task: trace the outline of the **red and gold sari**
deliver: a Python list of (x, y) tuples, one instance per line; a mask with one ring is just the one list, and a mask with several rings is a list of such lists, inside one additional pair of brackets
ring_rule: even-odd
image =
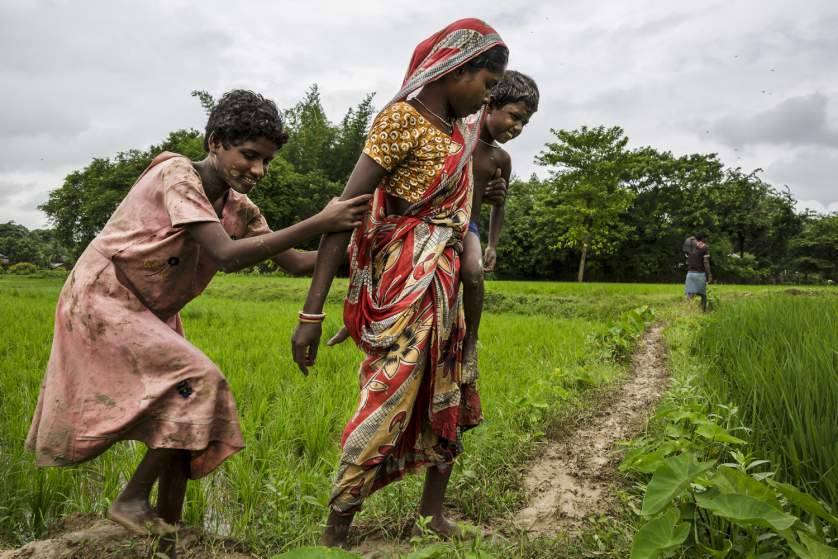
[[(374, 193), (372, 209), (364, 224), (354, 233), (350, 247), (350, 283), (343, 318), (351, 336), (366, 354), (360, 368), (360, 399), (356, 412), (342, 434), (343, 455), (330, 502), (333, 510), (349, 513), (358, 509), (366, 496), (410, 471), (429, 464), (450, 464), (461, 449), (459, 434), (483, 420), (474, 378), (464, 378), (461, 356), (465, 322), (459, 294), (460, 252), (469, 221), (472, 196), (472, 154), (476, 144), (482, 115), (476, 119), (456, 122), (451, 140), (462, 149), (450, 150), (443, 167), (421, 197), (402, 215), (387, 215), (385, 190), (379, 186)], [(458, 21), (421, 43), (416, 49), (402, 87), (391, 103), (404, 100), (410, 93), (435, 80), (495, 45), (503, 44), (497, 33), (480, 20), (470, 19)]]

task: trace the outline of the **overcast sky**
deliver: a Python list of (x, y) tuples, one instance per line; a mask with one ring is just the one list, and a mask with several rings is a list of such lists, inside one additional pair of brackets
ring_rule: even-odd
[(397, 91), (414, 45), (449, 22), (462, 17), (480, 17), (496, 27), (511, 49), (510, 67), (534, 76), (542, 93), (540, 109), (520, 138), (508, 145), (516, 175), (545, 174), (532, 161), (550, 136), (550, 128), (622, 125), (633, 147), (648, 145), (677, 154), (717, 152), (726, 165), (764, 169), (763, 179), (780, 186), (787, 183), (801, 208), (838, 212), (838, 2), (831, 0), (611, 1), (426, 0), (409, 2), (360, 0), (238, 2), (151, 0), (56, 1), (2, 0), (0, 16), (0, 140), (5, 147), (0, 160), (0, 222), (12, 220), (32, 228), (46, 225), (46, 216), (37, 209), (68, 172), (86, 166), (93, 157), (107, 157), (131, 148), (146, 148), (180, 127), (204, 128), (205, 114), (189, 91), (203, 88), (217, 96), (230, 88), (247, 87), (275, 99), (282, 109), (296, 103), (312, 83), (319, 84), (325, 109), (334, 121), (373, 90), (379, 108)]

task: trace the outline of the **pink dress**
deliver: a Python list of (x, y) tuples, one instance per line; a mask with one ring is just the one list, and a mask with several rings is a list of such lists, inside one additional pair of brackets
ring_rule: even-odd
[(220, 222), (232, 239), (269, 233), (270, 229), (256, 206), (245, 196), (230, 190), (220, 218), (205, 194), (199, 176), (188, 159), (170, 152), (159, 155), (134, 185), (97, 238), (85, 250), (65, 282), (57, 304), (52, 350), (26, 445), (36, 453), (38, 465), (69, 465), (93, 459), (119, 440), (139, 440), (149, 447), (192, 450), (191, 478), (204, 477), (244, 445), (232, 392), (223, 374), (211, 360), (184, 338), (179, 310), (203, 291), (218, 269), (182, 226), (198, 222)]

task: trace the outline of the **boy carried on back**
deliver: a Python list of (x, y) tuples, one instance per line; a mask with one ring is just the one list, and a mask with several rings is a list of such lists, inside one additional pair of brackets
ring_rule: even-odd
[[(538, 108), (539, 92), (534, 80), (519, 72), (507, 70), (503, 79), (493, 87), (486, 115), (473, 161), (474, 175), (474, 190), (469, 230), (465, 238), (461, 272), (466, 329), (463, 345), (465, 374), (477, 375), (477, 341), (484, 296), (484, 272), (494, 271), (496, 263), (496, 251), (504, 219), (504, 203), (506, 189), (511, 173), (511, 157), (499, 144), (504, 144), (518, 136)], [(487, 248), (482, 252), (479, 235), (479, 221), (480, 211), (484, 198), (492, 203)]]

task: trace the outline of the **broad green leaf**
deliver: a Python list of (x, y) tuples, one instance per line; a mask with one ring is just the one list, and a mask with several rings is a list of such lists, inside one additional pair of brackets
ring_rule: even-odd
[(698, 426), (695, 433), (711, 441), (733, 444), (747, 444), (747, 442), (728, 433), (725, 429), (718, 425), (713, 423), (707, 423)]
[(627, 455), (620, 465), (618, 470), (622, 472), (633, 471), (650, 474), (655, 472), (663, 463), (665, 456), (659, 449), (652, 452), (633, 452)]
[(273, 557), (272, 559), (359, 559), (362, 556), (335, 548), (330, 548), (319, 546), (310, 546), (289, 551)]
[(719, 516), (740, 524), (760, 526), (780, 531), (788, 529), (798, 521), (796, 517), (782, 512), (763, 502), (745, 495), (708, 493), (702, 494), (696, 494), (695, 498), (698, 506), (714, 513)]
[(816, 540), (806, 533), (801, 531), (797, 533), (802, 543), (804, 544), (812, 559), (838, 559), (838, 549), (834, 548)]
[(679, 510), (672, 508), (661, 515), (651, 520), (641, 527), (635, 536), (632, 547), (631, 559), (657, 559), (661, 554), (678, 548), (686, 539), (689, 533), (690, 525), (685, 522), (678, 524), (679, 516)]
[(714, 462), (698, 462), (694, 454), (690, 453), (686, 453), (668, 458), (664, 462), (655, 472), (647, 487), (641, 512), (644, 517), (654, 516), (665, 508), (684, 491), (695, 478), (714, 466)]
[(782, 507), (774, 492), (769, 485), (759, 481), (744, 473), (736, 469), (728, 467), (720, 467), (711, 481), (711, 485), (719, 489), (721, 493), (730, 494), (740, 494), (749, 496), (766, 503), (778, 510), (782, 511)]
[(792, 485), (768, 479), (767, 482), (778, 491), (793, 505), (811, 514), (819, 517), (838, 527), (838, 518), (827, 511), (822, 504), (813, 497), (801, 491)]
[(734, 546), (730, 540), (726, 539), (723, 548), (720, 550), (713, 549), (698, 543), (698, 548), (702, 550), (703, 552), (716, 559), (722, 559), (726, 558)]

